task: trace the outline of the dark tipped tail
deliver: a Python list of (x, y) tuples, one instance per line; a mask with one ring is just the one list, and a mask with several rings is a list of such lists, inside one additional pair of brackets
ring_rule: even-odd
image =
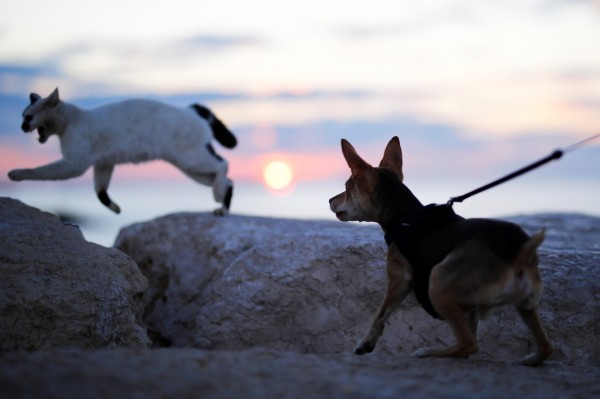
[(215, 139), (222, 145), (227, 148), (234, 148), (237, 144), (237, 139), (229, 129), (207, 108), (198, 104), (194, 104), (191, 106), (203, 119), (207, 120), (213, 132)]

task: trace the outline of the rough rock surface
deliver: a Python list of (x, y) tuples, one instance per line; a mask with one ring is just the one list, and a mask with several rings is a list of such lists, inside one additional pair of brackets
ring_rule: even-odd
[[(381, 232), (377, 226), (360, 226), (338, 222), (298, 221), (238, 216), (218, 218), (208, 214), (176, 214), (126, 228), (118, 235), (115, 246), (134, 258), (149, 280), (150, 287), (143, 296), (146, 306), (145, 320), (155, 335), (155, 344), (208, 349), (242, 350), (257, 347), (306, 353), (330, 354), (350, 351), (365, 332), (385, 290), (385, 247)], [(541, 318), (556, 349), (552, 359), (571, 364), (600, 366), (600, 271), (598, 264), (600, 249), (600, 219), (576, 215), (540, 215), (515, 218), (530, 233), (546, 227), (547, 237), (540, 250), (540, 268), (546, 288), (541, 306)], [(446, 324), (431, 318), (409, 297), (402, 309), (392, 318), (376, 350), (380, 354), (407, 354), (424, 345), (450, 344), (453, 338)], [(494, 311), (480, 325), (479, 340), (483, 351), (474, 358), (504, 361), (516, 361), (532, 349), (533, 339), (512, 308), (505, 307)]]
[(600, 398), (599, 368), (566, 367), (559, 362), (551, 361), (541, 367), (533, 368), (488, 360), (417, 359), (404, 355), (396, 356), (380, 353), (362, 357), (349, 354), (317, 355), (260, 349), (252, 349), (235, 352), (186, 349), (128, 350), (130, 349), (89, 351), (49, 350), (30, 354), (12, 353), (0, 357), (0, 397), (8, 399), (42, 398), (46, 399), (79, 398), (91, 399), (120, 398), (242, 398), (246, 399), (289, 398), (357, 399), (362, 398), (414, 398), (418, 399), (449, 398), (457, 399), (468, 398), (489, 399), (508, 398), (546, 399), (551, 398)]
[[(546, 226), (548, 238), (540, 250), (542, 275), (547, 287), (540, 311), (557, 352), (541, 367), (530, 368), (513, 364), (530, 349), (531, 337), (510, 308), (496, 311), (481, 324), (480, 339), (484, 352), (469, 359), (416, 359), (409, 355), (418, 346), (452, 341), (446, 325), (429, 317), (411, 297), (391, 321), (375, 353), (361, 357), (351, 354), (355, 341), (362, 337), (383, 294), (385, 247), (378, 227), (338, 223), (282, 220), (236, 216), (219, 219), (207, 214), (177, 214), (123, 229), (115, 244), (138, 261), (149, 281), (149, 288), (140, 296), (147, 284), (133, 261), (116, 249), (107, 249), (86, 242), (76, 228), (13, 200), (0, 200), (0, 398), (198, 398), (309, 398), (499, 398), (600, 397), (599, 290), (600, 219), (576, 215), (543, 215), (512, 218), (531, 232)], [(144, 318), (154, 332), (154, 345), (172, 345), (171, 349), (129, 349), (121, 346), (144, 347), (147, 339), (139, 322), (143, 306)]]
[(147, 346), (149, 341), (141, 321), (142, 310), (140, 306), (139, 295), (147, 288), (147, 281), (133, 261), (118, 250), (105, 248), (86, 241), (76, 226), (62, 223), (56, 216), (43, 212), (12, 199), (0, 197), (0, 352), (21, 349), (28, 350), (55, 347), (100, 348), (124, 346), (138, 348)]

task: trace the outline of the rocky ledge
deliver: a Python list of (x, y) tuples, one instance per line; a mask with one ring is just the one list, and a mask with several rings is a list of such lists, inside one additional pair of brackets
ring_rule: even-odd
[(599, 286), (600, 218), (578, 215), (539, 215), (510, 218), (530, 232), (546, 228), (548, 237), (540, 249), (540, 267), (545, 286), (540, 315), (556, 350), (544, 366), (533, 369), (512, 364), (532, 349), (532, 339), (512, 308), (495, 309), (481, 324), (479, 336), (482, 352), (468, 360), (416, 359), (409, 355), (420, 346), (453, 342), (447, 325), (428, 316), (410, 297), (392, 319), (373, 354), (360, 357), (351, 354), (355, 342), (362, 337), (383, 295), (385, 284), (385, 245), (378, 227), (331, 222), (271, 219), (235, 215), (221, 219), (208, 214), (175, 214), (127, 227), (119, 235), (113, 248), (105, 248), (86, 242), (75, 226), (63, 224), (55, 217), (9, 199), (0, 199), (0, 270), (2, 274), (0, 304), (0, 397), (64, 397), (66, 392), (79, 397), (294, 397), (399, 397), (409, 393), (412, 397), (498, 397), (599, 396), (600, 363), (600, 290)]
[(148, 285), (135, 262), (118, 250), (106, 248), (86, 241), (77, 226), (63, 223), (55, 216), (27, 206), (20, 202), (6, 198), (0, 198), (0, 351), (23, 350), (33, 350), (55, 347), (100, 348), (124, 346), (131, 347), (146, 347), (149, 341), (141, 321), (142, 311), (140, 297)]

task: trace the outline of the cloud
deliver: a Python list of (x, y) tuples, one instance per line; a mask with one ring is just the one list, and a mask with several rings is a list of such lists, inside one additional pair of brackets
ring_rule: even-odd
[(249, 35), (227, 35), (205, 34), (199, 34), (174, 42), (175, 46), (179, 45), (183, 48), (190, 49), (198, 49), (204, 51), (222, 51), (242, 46), (257, 47), (265, 45), (265, 41), (257, 37)]
[(600, 81), (600, 71), (595, 68), (576, 68), (574, 69), (567, 69), (562, 72), (558, 74), (557, 79), (561, 80), (568, 83), (585, 84), (592, 84), (596, 82)]
[(539, 5), (539, 11), (557, 12), (563, 12), (565, 8), (572, 8), (583, 7), (587, 10), (594, 12), (600, 15), (600, 2), (597, 0), (543, 0)]
[(477, 7), (470, 7), (462, 1), (448, 1), (426, 2), (411, 4), (407, 6), (400, 2), (396, 4), (397, 9), (389, 13), (395, 17), (384, 23), (372, 24), (366, 23), (349, 25), (345, 25), (337, 29), (337, 33), (341, 38), (353, 41), (358, 40), (380, 39), (391, 36), (406, 36), (426, 33), (433, 29), (469, 24), (473, 22)]
[(34, 67), (26, 66), (15, 64), (16, 65), (4, 64), (0, 64), (0, 75), (15, 75), (27, 77), (31, 77), (36, 76), (44, 70), (40, 67)]
[(33, 83), (44, 77), (58, 77), (60, 74), (54, 66), (44, 63), (31, 65), (19, 64), (18, 63), (12, 64), (4, 63), (6, 64), (0, 64), (0, 94), (16, 94), (18, 95), (28, 91), (32, 87)]
[(0, 94), (0, 137), (3, 135), (11, 135), (20, 132), (20, 126), (22, 122), (21, 115), (23, 111), (29, 103), (26, 93), (22, 96)]
[(174, 86), (191, 85), (191, 80), (195, 81), (195, 87), (202, 86), (204, 81), (198, 77), (205, 66), (214, 69), (222, 56), (234, 51), (264, 47), (266, 42), (257, 36), (249, 35), (230, 35), (200, 34), (180, 38), (142, 42), (132, 38), (116, 40), (106, 38), (94, 41), (82, 40), (63, 45), (46, 54), (32, 65), (6, 64), (0, 72), (0, 85), (0, 92), (6, 92), (9, 85), (13, 93), (24, 87), (31, 90), (36, 83), (47, 91), (50, 79), (55, 87), (59, 82), (66, 92), (77, 91), (81, 93), (110, 93), (114, 94), (138, 92), (154, 88), (161, 91), (172, 90)]

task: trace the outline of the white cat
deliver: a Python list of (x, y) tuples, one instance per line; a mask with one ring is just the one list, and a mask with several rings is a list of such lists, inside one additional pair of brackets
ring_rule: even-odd
[(213, 137), (226, 148), (233, 148), (237, 143), (235, 136), (206, 108), (196, 104), (186, 108), (179, 108), (151, 100), (136, 99), (105, 105), (89, 110), (84, 110), (60, 100), (57, 87), (46, 99), (34, 93), (30, 94), (30, 104), (23, 112), (23, 123), (21, 127), (24, 132), (38, 131), (40, 144), (56, 133), (59, 139), (63, 158), (55, 162), (32, 169), (14, 169), (7, 174), (11, 180), (63, 180), (81, 176), (90, 166), (94, 166), (94, 178), (95, 190), (100, 201), (112, 211), (119, 213), (121, 209), (110, 199), (107, 192), (114, 166), (123, 163), (133, 163), (161, 159), (171, 163), (195, 181), (212, 187), (215, 200), (223, 205), (214, 214), (223, 215), (228, 214), (233, 190), (233, 182), (227, 177), (228, 163), (217, 154), (211, 144)]

